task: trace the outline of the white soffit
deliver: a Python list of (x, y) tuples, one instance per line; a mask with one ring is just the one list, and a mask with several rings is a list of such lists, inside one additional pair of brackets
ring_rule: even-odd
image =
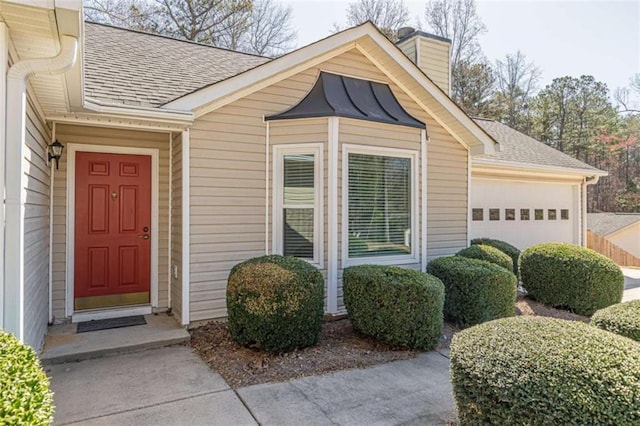
[[(34, 7), (5, 2), (0, 2), (0, 17), (8, 26), (12, 45), (11, 49), (12, 59), (16, 61), (27, 59), (49, 57), (56, 56), (60, 48), (56, 18), (56, 12), (50, 8)], [(47, 116), (57, 111), (66, 111), (68, 105), (64, 75), (54, 76), (35, 76), (30, 78), (29, 82), (35, 93), (42, 109)]]

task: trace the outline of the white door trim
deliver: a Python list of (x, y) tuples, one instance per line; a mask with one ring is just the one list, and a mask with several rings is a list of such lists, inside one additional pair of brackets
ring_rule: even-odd
[[(151, 307), (158, 307), (158, 257), (159, 251), (158, 247), (159, 231), (159, 149), (96, 145), (74, 144), (68, 143), (67, 148), (67, 170), (66, 174), (67, 182), (66, 199), (67, 197), (66, 210), (66, 289), (65, 314), (68, 318), (74, 316), (74, 265), (75, 243), (75, 186), (76, 152), (93, 152), (113, 154), (143, 155), (151, 157), (151, 254), (150, 289)], [(120, 308), (113, 308), (114, 312), (125, 312)]]

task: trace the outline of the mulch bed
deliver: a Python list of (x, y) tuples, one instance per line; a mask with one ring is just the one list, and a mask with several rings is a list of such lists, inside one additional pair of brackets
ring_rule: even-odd
[[(241, 347), (231, 337), (224, 322), (212, 322), (192, 330), (191, 346), (205, 362), (234, 388), (269, 382), (281, 382), (312, 375), (317, 375), (340, 370), (373, 366), (393, 361), (414, 358), (421, 352), (405, 348), (392, 347), (355, 332), (349, 319), (324, 323), (319, 345), (280, 355), (269, 354), (254, 348)], [(568, 312), (547, 307), (521, 295), (516, 302), (516, 315), (546, 316), (564, 319), (588, 322), (589, 318)], [(436, 349), (448, 349), (452, 336), (459, 330), (453, 324), (445, 323), (443, 335)]]

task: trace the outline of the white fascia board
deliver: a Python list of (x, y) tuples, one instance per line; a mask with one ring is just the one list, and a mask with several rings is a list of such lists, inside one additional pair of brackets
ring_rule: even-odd
[(194, 120), (194, 114), (189, 111), (172, 110), (164, 109), (139, 107), (135, 108), (125, 106), (102, 103), (94, 101), (89, 101), (85, 100), (84, 107), (89, 110), (94, 112), (116, 116), (127, 117), (139, 119), (154, 119), (163, 121), (180, 122), (192, 124)]
[(489, 171), (496, 172), (532, 175), (551, 175), (563, 177), (575, 177), (577, 178), (599, 176), (607, 176), (609, 172), (597, 170), (577, 169), (555, 166), (550, 166), (488, 159), (484, 158), (476, 158), (472, 160), (472, 171), (476, 172), (483, 171)]

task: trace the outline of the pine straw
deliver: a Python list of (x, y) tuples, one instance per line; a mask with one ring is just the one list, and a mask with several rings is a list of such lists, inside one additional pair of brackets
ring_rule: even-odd
[[(263, 383), (286, 381), (312, 375), (317, 375), (347, 369), (369, 367), (393, 361), (414, 358), (420, 351), (389, 346), (355, 332), (348, 319), (324, 323), (319, 345), (279, 355), (268, 354), (256, 348), (247, 348), (239, 345), (230, 337), (225, 322), (212, 322), (192, 330), (191, 346), (196, 352), (211, 368), (222, 376), (232, 388), (236, 388)], [(588, 322), (589, 318), (545, 306), (521, 295), (516, 302), (516, 315), (543, 316)], [(445, 323), (443, 334), (437, 349), (448, 349), (452, 336), (459, 330), (453, 324)]]

